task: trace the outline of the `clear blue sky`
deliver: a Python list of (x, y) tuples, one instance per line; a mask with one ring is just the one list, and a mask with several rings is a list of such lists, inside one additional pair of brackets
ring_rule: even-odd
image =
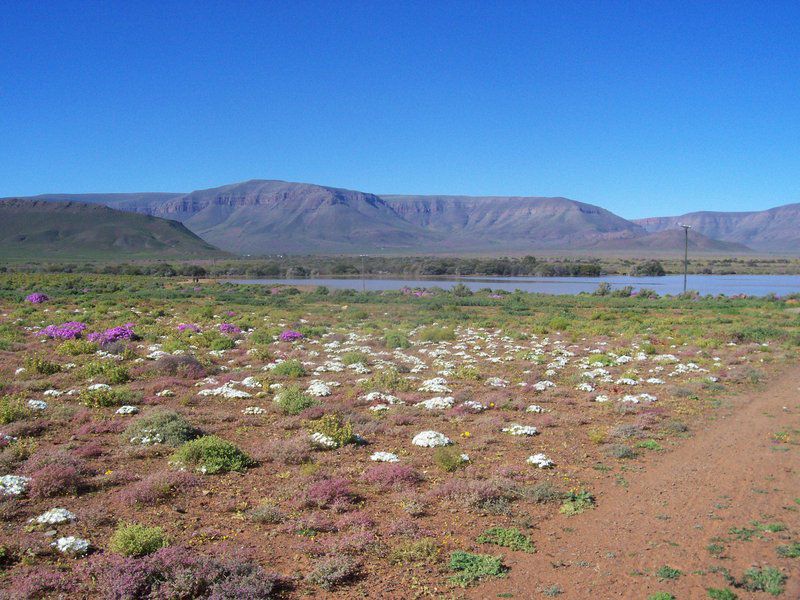
[(186, 191), (254, 178), (312, 182), (379, 193), (559, 195), (598, 204), (629, 218), (697, 210), (749, 210), (800, 201), (800, 2), (503, 2), (294, 2), (2, 2), (0, 16), (0, 196), (60, 192), (119, 191)]

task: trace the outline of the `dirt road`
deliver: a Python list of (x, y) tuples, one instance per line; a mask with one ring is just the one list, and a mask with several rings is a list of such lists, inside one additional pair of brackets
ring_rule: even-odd
[[(775, 547), (800, 541), (800, 368), (792, 367), (759, 391), (732, 398), (725, 407), (718, 409), (714, 421), (700, 426), (681, 446), (650, 461), (644, 471), (631, 476), (628, 487), (611, 485), (598, 496), (598, 507), (581, 515), (554, 519), (532, 534), (539, 551), (534, 554), (511, 553), (505, 562), (512, 568), (507, 578), (486, 583), (468, 592), (471, 598), (544, 598), (551, 594), (563, 599), (645, 599), (657, 592), (669, 592), (679, 600), (707, 598), (706, 587), (730, 588), (741, 598), (771, 598), (770, 594), (731, 588), (717, 569), (724, 568), (739, 579), (750, 566), (773, 566), (789, 577), (782, 599), (800, 600), (800, 558), (781, 558)], [(676, 579), (659, 579), (655, 573), (664, 565), (682, 572)], [(778, 524), (785, 525), (785, 531), (763, 531)]]

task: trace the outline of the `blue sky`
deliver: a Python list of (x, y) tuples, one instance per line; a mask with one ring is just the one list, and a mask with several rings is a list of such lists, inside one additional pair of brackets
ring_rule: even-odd
[(692, 210), (754, 210), (800, 200), (800, 3), (796, 2), (291, 2), (19, 2), (2, 3), (0, 20), (0, 196), (61, 192), (120, 191), (186, 191), (254, 178), (312, 182), (379, 193), (558, 195), (598, 204), (628, 218), (681, 213)]

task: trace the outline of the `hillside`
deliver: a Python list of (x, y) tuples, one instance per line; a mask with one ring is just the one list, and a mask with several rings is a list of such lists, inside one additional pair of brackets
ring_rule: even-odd
[(4, 258), (34, 258), (57, 259), (90, 258), (94, 259), (163, 258), (204, 258), (225, 255), (220, 251), (198, 237), (180, 223), (150, 216), (115, 210), (102, 205), (73, 202), (18, 200), (0, 200), (0, 256)]
[[(380, 195), (320, 185), (270, 180), (252, 180), (188, 193), (54, 194), (29, 198), (38, 202), (78, 201), (109, 206), (117, 209), (178, 221), (208, 243), (236, 254), (355, 254), (362, 253), (403, 254), (495, 254), (557, 251), (672, 252), (682, 249), (678, 222), (693, 224), (692, 251), (710, 253), (741, 253), (755, 250), (791, 253), (800, 252), (800, 203), (754, 213), (694, 213), (680, 217), (664, 217), (629, 221), (601, 207), (561, 197)], [(660, 236), (647, 235), (670, 231)]]
[(747, 212), (713, 212), (707, 211), (690, 213), (680, 216), (641, 219), (634, 221), (651, 233), (677, 227), (679, 223), (691, 225), (695, 231), (712, 238), (739, 243), (759, 251), (794, 253), (800, 252), (800, 203), (781, 206), (763, 211)]
[[(683, 254), (685, 241), (683, 229), (677, 228), (650, 233), (633, 239), (603, 240), (594, 247), (598, 250), (613, 250), (636, 251), (645, 254), (649, 253), (668, 254)], [(688, 241), (689, 252), (695, 253), (735, 254), (752, 253), (752, 249), (740, 243), (723, 241), (706, 236), (696, 231), (690, 231)]]

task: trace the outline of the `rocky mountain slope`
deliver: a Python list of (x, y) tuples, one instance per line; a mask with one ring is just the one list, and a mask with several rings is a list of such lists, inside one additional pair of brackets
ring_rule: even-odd
[(93, 258), (210, 258), (224, 254), (175, 221), (112, 209), (102, 205), (82, 203), (33, 200), (0, 200), (0, 258), (48, 258), (52, 259)]

